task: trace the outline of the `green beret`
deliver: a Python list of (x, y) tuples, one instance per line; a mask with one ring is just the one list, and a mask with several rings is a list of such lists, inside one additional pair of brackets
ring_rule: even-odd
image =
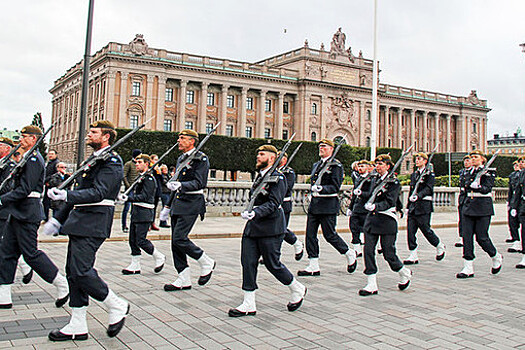
[(428, 160), (428, 155), (424, 152), (417, 152), (419, 153), (415, 153), (414, 156), (415, 157), (420, 157), (424, 159)]
[(151, 157), (149, 155), (145, 154), (141, 154), (134, 159), (138, 160), (136, 159), (141, 159), (145, 162), (144, 163), (150, 164), (151, 160)]
[(90, 128), (100, 128), (116, 130), (114, 124), (107, 120), (100, 120), (93, 122), (90, 126)]
[(367, 160), (363, 160), (365, 159), (358, 161), (357, 164), (359, 165), (361, 165), (366, 164), (364, 165), (369, 165), (369, 161)]
[(324, 139), (320, 140), (319, 144), (324, 144), (328, 145), (332, 147), (336, 146), (335, 145), (333, 141), (329, 139)]
[(24, 127), (20, 130), (21, 134), (40, 135), (42, 135), (43, 134), (41, 129), (37, 126), (33, 125), (29, 125)]
[(278, 150), (272, 145), (267, 144), (260, 146), (257, 150), (257, 152), (263, 151), (266, 152), (271, 152), (277, 154), (278, 152)]
[(470, 159), (470, 154), (469, 156), (468, 154), (464, 156), (463, 159), (463, 160)]
[(14, 144), (12, 140), (6, 137), (0, 137), (0, 143), (3, 143), (9, 145), (10, 147), (14, 147)]
[(185, 129), (180, 132), (180, 135), (184, 135), (192, 137), (196, 139), (198, 139), (199, 136), (197, 132), (193, 130), (189, 129)]
[[(288, 154), (285, 152), (283, 157), (286, 158), (288, 158)], [(281, 151), (280, 151), (277, 153), (278, 157), (281, 153)]]
[(383, 162), (392, 163), (392, 159), (390, 155), (388, 154), (381, 154), (376, 157), (374, 161), (376, 163), (381, 161)]

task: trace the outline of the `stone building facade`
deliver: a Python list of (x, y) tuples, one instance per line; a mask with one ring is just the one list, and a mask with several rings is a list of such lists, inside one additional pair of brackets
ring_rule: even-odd
[[(146, 126), (146, 130), (175, 131), (191, 127), (202, 134), (219, 122), (218, 134), (231, 136), (286, 139), (296, 132), (296, 140), (319, 140), (326, 137), (330, 138), (345, 137), (348, 143), (355, 146), (368, 146), (371, 133), (372, 61), (363, 57), (361, 51), (355, 56), (345, 43), (346, 35), (339, 29), (333, 36), (329, 51), (322, 44), (319, 50), (310, 48), (307, 42), (300, 48), (253, 63), (222, 59), (150, 48), (142, 35), (138, 35), (128, 44), (110, 43), (94, 54), (91, 63), (87, 121), (106, 119), (123, 128), (130, 128), (154, 117)], [(474, 90), (466, 97), (451, 95), (379, 83), (379, 100), (378, 146), (404, 148), (411, 143), (416, 143), (416, 150), (430, 151), (437, 144), (440, 152), (459, 152), (479, 148), (486, 150), (487, 118), (487, 101), (479, 99)], [(60, 158), (74, 163), (78, 133), (82, 72), (82, 62), (78, 62), (56, 81), (50, 91), (52, 95), (52, 121), (60, 121), (51, 134), (51, 147), (59, 149)]]
[(525, 136), (521, 135), (521, 132), (518, 128), (518, 132), (516, 132), (511, 136), (502, 136), (498, 134), (494, 134), (494, 138), (487, 141), (488, 153), (493, 154), (498, 150), (500, 150), (500, 155), (515, 156), (517, 157), (525, 155)]

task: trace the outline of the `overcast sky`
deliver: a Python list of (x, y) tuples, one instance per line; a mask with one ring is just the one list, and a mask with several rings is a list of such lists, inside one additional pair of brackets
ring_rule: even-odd
[[(506, 134), (525, 127), (525, 56), (518, 44), (525, 42), (525, 0), (425, 0), (378, 0), (378, 57), (381, 67), (380, 82), (456, 95), (467, 96), (471, 90), (477, 90), (479, 98), (489, 100), (489, 138), (495, 133)], [(307, 38), (311, 47), (318, 48), (322, 42), (328, 48), (334, 32), (341, 26), (355, 55), (362, 49), (365, 58), (372, 58), (373, 0), (338, 0), (308, 1), (276, 0), (254, 1), (228, 0), (202, 1), (162, 0), (95, 0), (92, 54), (110, 42), (129, 43), (137, 33), (142, 33), (150, 47), (252, 62), (300, 47)], [(54, 81), (83, 57), (88, 5), (88, 0), (30, 0), (3, 2), (0, 17), (3, 35), (0, 44), (0, 128), (16, 129), (30, 122), (35, 111), (43, 112), (45, 124), (50, 121), (51, 95), (49, 91)]]

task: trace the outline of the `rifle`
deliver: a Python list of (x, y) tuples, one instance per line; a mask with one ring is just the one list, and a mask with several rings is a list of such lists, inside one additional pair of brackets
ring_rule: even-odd
[(139, 183), (141, 181), (154, 170), (155, 166), (157, 166), (162, 160), (164, 158), (176, 147), (178, 146), (179, 142), (175, 144), (164, 153), (159, 158), (153, 165), (151, 165), (149, 169), (138, 177), (129, 187), (123, 194), (127, 196), (131, 191), (135, 185)]
[(147, 123), (155, 117), (151, 117), (151, 118), (147, 120), (141, 125), (137, 126), (131, 131), (112, 145), (96, 156), (90, 157), (82, 163), (78, 169), (65, 181), (56, 188), (63, 189), (67, 187), (81, 174), (86, 171), (91, 167), (95, 165), (99, 160), (105, 161), (111, 156), (111, 152), (125, 142), (141, 129), (145, 127), (146, 123)]
[(211, 136), (216, 130), (221, 123), (220, 121), (206, 136), (199, 144), (194, 152), (183, 161), (180, 163), (175, 172), (168, 182), (172, 182), (177, 181), (178, 178), (183, 169), (188, 166), (191, 161), (196, 157), (196, 155)]
[(283, 168), (289, 165), (294, 158), (298, 152), (302, 145), (302, 143), (300, 143), (296, 148), (289, 158), (288, 158), (286, 163), (283, 167)]
[(421, 174), (421, 175), (414, 186), (414, 188), (409, 198), (415, 196), (417, 193), (418, 188), (423, 179), (423, 177), (429, 173), (430, 173), (432, 166), (431, 161), (436, 152), (438, 145), (436, 145), (428, 159), (427, 163)]
[(490, 169), (490, 166), (494, 161), (498, 155), (500, 153), (501, 149), (498, 149), (492, 156), (490, 159), (481, 170), (477, 173), (475, 178), (473, 182), (480, 183), (480, 181), (481, 177), (487, 173)]
[(0, 171), (4, 169), (12, 157), (18, 150), (21, 146), (21, 144), (20, 142), (17, 146), (12, 148), (9, 154), (0, 160)]
[(371, 172), (366, 175), (366, 176), (354, 190), (353, 193), (354, 195), (359, 196), (363, 193), (362, 192), (361, 190), (365, 182), (372, 177), (377, 176), (377, 173), (374, 171)]
[(343, 136), (343, 138), (341, 141), (337, 146), (330, 157), (324, 164), (320, 171), (319, 171), (317, 179), (314, 184), (315, 185), (320, 185), (322, 177), (328, 170), (329, 166), (333, 164), (332, 163), (335, 158), (335, 157), (343, 144), (345, 140)]
[(372, 193), (372, 194), (368, 200), (365, 205), (368, 204), (373, 204), (379, 192), (384, 189), (386, 185), (390, 180), (389, 178), (392, 176), (402, 163), (404, 159), (411, 151), (414, 146), (414, 144), (412, 144), (408, 149), (403, 152), (401, 156), (395, 164), (390, 170), (387, 175), (374, 189)]
[(253, 210), (254, 205), (256, 197), (261, 193), (266, 185), (270, 180), (271, 175), (279, 166), (280, 161), (284, 156), (284, 154), (291, 144), (292, 141), (295, 136), (295, 132), (282, 149), (279, 155), (274, 162), (270, 168), (259, 181), (258, 185), (252, 193), (250, 200), (245, 210), (249, 212)]
[(0, 191), (2, 190), (18, 171), (24, 167), (28, 160), (33, 154), (33, 153), (44, 139), (49, 132), (53, 129), (56, 123), (54, 123), (42, 134), (31, 148), (26, 152), (22, 158), (11, 171), (9, 174), (0, 185)]

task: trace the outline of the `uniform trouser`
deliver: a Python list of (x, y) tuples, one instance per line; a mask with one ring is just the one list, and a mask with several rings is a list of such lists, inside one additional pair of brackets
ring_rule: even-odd
[(172, 239), (171, 239), (174, 264), (176, 269), (179, 273), (188, 267), (187, 256), (197, 260), (201, 257), (204, 252), (189, 239), (188, 236), (193, 226), (197, 219), (198, 215), (187, 215), (181, 216), (173, 215), (171, 219)]
[(377, 268), (375, 256), (376, 252), (376, 248), (379, 238), (381, 243), (382, 253), (384, 258), (394, 272), (398, 272), (403, 268), (403, 264), (396, 253), (396, 246), (395, 248), (397, 234), (380, 235), (365, 232), (364, 257), (365, 267), (364, 274), (369, 275), (376, 274), (378, 270)]
[(440, 240), (439, 238), (431, 228), (430, 225), (431, 215), (430, 213), (421, 215), (413, 215), (409, 213), (407, 219), (407, 237), (409, 250), (413, 250), (417, 248), (417, 241), (416, 234), (418, 229), (420, 229), (424, 236), (431, 245), (435, 247), (439, 244)]
[(290, 217), (291, 212), (285, 212), (284, 215), (285, 215), (286, 225), (286, 231), (284, 237), (284, 241), (289, 244), (292, 245), (296, 243), (297, 239), (296, 235), (288, 228)]
[(525, 255), (525, 213), (522, 215), (517, 216), (520, 224), (521, 224), (521, 237), (522, 249), (522, 253), (524, 253)]
[(517, 214), (514, 218), (511, 214), (510, 216), (510, 211), (509, 209), (507, 213), (508, 215), (508, 224), (511, 237), (514, 241), (519, 241), (520, 239), (520, 235), (519, 231), (520, 225), (520, 220)]
[(263, 237), (249, 237), (243, 236), (241, 243), (241, 262), (243, 273), (243, 278), (242, 289), (246, 291), (255, 291), (258, 287), (256, 281), (257, 275), (257, 271), (259, 264), (259, 258), (262, 256), (264, 263), (269, 272), (277, 278), (283, 285), (289, 285), (293, 279), (293, 275), (280, 260), (281, 250), (284, 234), (279, 236)]
[(48, 192), (48, 188), (45, 188), (44, 195), (42, 199), (43, 208), (44, 212), (44, 218), (42, 218), (46, 221), (48, 221), (49, 217), (49, 212), (51, 204), (51, 201), (47, 194)]
[(109, 292), (108, 286), (99, 276), (96, 269), (94, 269), (95, 260), (97, 251), (105, 240), (105, 238), (76, 236), (70, 235), (68, 247), (66, 269), (66, 273), (69, 286), (70, 296), (69, 307), (82, 307), (88, 305), (90, 296), (96, 300), (101, 302), (105, 300)]
[(16, 269), (20, 255), (22, 255), (27, 264), (43, 279), (51, 284), (57, 275), (58, 271), (57, 267), (44, 252), (38, 249), (37, 238), (37, 231), (40, 223), (30, 223), (18, 220), (11, 215), (7, 222), (3, 239), (0, 244), (0, 284), (13, 284)]
[(324, 214), (320, 215), (312, 214), (307, 214), (306, 241), (306, 248), (309, 258), (319, 258), (319, 245), (317, 236), (319, 227), (320, 224), (323, 235), (328, 243), (329, 243), (341, 254), (345, 254), (349, 249), (348, 245), (344, 241), (337, 233), (335, 229), (336, 225), (336, 214)]
[(350, 230), (352, 234), (352, 239), (351, 243), (354, 244), (361, 244), (361, 241), (360, 236), (363, 231), (364, 224), (367, 216), (367, 213), (359, 214), (361, 213), (352, 213), (351, 217), (350, 218)]
[(127, 226), (127, 215), (131, 207), (131, 203), (130, 201), (126, 201), (124, 204), (123, 209), (121, 215), (121, 224), (122, 228), (128, 227)]
[(463, 207), (462, 205), (458, 205), (458, 231), (459, 237), (463, 237), (463, 228), (462, 224), (463, 220), (463, 215), (462, 213)]
[(475, 234), (477, 242), (481, 247), (490, 257), (494, 257), (497, 252), (488, 234), (491, 219), (491, 215), (485, 216), (472, 216), (464, 214), (462, 222), (463, 230), (463, 258), (466, 260), (474, 260), (475, 256), (474, 253), (474, 245), (473, 239)]
[(131, 255), (134, 256), (141, 255), (141, 249), (145, 251), (149, 255), (153, 254), (154, 248), (153, 244), (147, 239), (147, 235), (151, 222), (134, 222), (132, 221), (130, 225), (129, 238), (129, 243), (131, 250)]

